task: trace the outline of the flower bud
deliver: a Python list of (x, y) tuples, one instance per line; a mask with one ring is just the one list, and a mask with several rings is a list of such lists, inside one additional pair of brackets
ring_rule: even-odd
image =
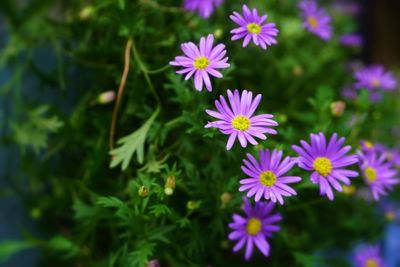
[(230, 193), (226, 192), (222, 193), (224, 194), (221, 194), (220, 198), (221, 202), (221, 207), (224, 208), (226, 207), (228, 203), (232, 200), (232, 195)]
[(166, 181), (164, 191), (166, 195), (172, 195), (174, 191), (176, 183), (175, 178), (174, 176), (168, 176)]
[(193, 200), (187, 202), (187, 209), (189, 210), (193, 210), (191, 211), (198, 209), (200, 206), (200, 201), (191, 201)]
[(143, 198), (147, 197), (149, 193), (149, 188), (145, 186), (141, 186), (138, 191), (138, 195)]
[(30, 216), (34, 219), (39, 219), (41, 217), (42, 213), (41, 209), (36, 207), (36, 208), (31, 209), (30, 212)]
[(222, 37), (223, 33), (223, 30), (220, 28), (219, 28), (215, 30), (214, 33), (214, 37), (218, 39)]
[(109, 91), (107, 91), (100, 94), (97, 99), (97, 103), (102, 104), (107, 104), (113, 102), (115, 98), (115, 92), (111, 90)]
[(385, 219), (390, 222), (394, 221), (396, 218), (396, 212), (394, 211), (389, 211), (385, 212)]
[(81, 9), (80, 14), (79, 12), (79, 17), (81, 20), (85, 20), (90, 19), (91, 16), (93, 15), (95, 11), (94, 7), (89, 5), (90, 6), (87, 6)]
[(293, 75), (299, 77), (297, 76), (302, 76), (304, 72), (304, 71), (301, 65), (295, 65), (293, 68), (292, 73), (293, 71)]
[(341, 101), (334, 101), (336, 102), (332, 102), (330, 108), (331, 106), (331, 113), (333, 116), (340, 117), (343, 113), (346, 107), (346, 106), (345, 102)]
[(149, 261), (147, 265), (147, 267), (160, 267), (159, 261), (156, 259)]
[(353, 195), (355, 192), (356, 191), (356, 187), (352, 185), (346, 186), (345, 184), (343, 187), (343, 193), (347, 195)]

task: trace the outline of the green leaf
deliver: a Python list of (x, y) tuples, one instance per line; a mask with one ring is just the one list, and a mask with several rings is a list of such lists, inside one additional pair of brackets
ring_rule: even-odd
[(138, 163), (143, 163), (144, 155), (144, 145), (146, 138), (148, 132), (154, 120), (159, 113), (159, 109), (157, 109), (141, 128), (134, 132), (129, 135), (122, 138), (117, 142), (120, 146), (110, 151), (112, 158), (111, 162), (110, 167), (113, 168), (121, 164), (121, 169), (124, 170), (128, 167), (130, 160), (136, 151)]
[(65, 256), (70, 257), (75, 255), (79, 253), (80, 248), (70, 240), (65, 237), (58, 235), (60, 236), (55, 236), (48, 241), (47, 246), (51, 249), (53, 250), (62, 252), (66, 252)]
[(310, 267), (315, 266), (318, 260), (318, 257), (314, 255), (305, 254), (303, 253), (295, 252), (294, 255), (297, 262), (298, 263), (305, 267)]
[(97, 201), (96, 202), (97, 205), (108, 208), (116, 208), (117, 210), (115, 213), (117, 217), (123, 218), (125, 219), (130, 217), (131, 215), (131, 211), (129, 207), (123, 202), (119, 199), (111, 196), (112, 197), (99, 197)]
[(120, 9), (123, 10), (125, 9), (125, 1), (124, 0), (120, 0), (118, 1)]
[(2, 241), (0, 244), (0, 262), (4, 262), (13, 255), (23, 250), (33, 247), (34, 245), (33, 243), (28, 241), (22, 240), (11, 240), (7, 241)]
[(19, 122), (12, 125), (13, 137), (16, 143), (22, 147), (32, 147), (35, 152), (39, 152), (39, 150), (47, 146), (48, 139), (50, 134), (58, 131), (64, 124), (63, 122), (59, 120), (57, 116), (47, 117), (46, 114), (48, 112), (49, 106), (44, 105), (30, 111), (27, 115), (27, 120), (23, 123)]

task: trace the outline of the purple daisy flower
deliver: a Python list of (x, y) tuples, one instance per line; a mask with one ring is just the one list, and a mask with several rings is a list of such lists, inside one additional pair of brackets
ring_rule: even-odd
[(176, 73), (180, 74), (186, 74), (185, 79), (186, 81), (194, 74), (194, 82), (196, 90), (201, 91), (204, 83), (208, 91), (212, 92), (212, 87), (209, 75), (219, 78), (223, 78), (223, 75), (215, 69), (222, 69), (227, 68), (231, 65), (227, 63), (229, 57), (224, 57), (226, 53), (225, 46), (224, 44), (219, 44), (213, 48), (214, 36), (211, 34), (206, 37), (201, 37), (199, 45), (199, 49), (193, 42), (184, 43), (180, 46), (185, 55), (186, 56), (179, 56), (175, 57), (175, 60), (170, 62), (170, 65), (184, 67)]
[(264, 23), (268, 17), (267, 15), (259, 16), (257, 9), (255, 7), (251, 10), (245, 5), (243, 5), (243, 16), (237, 12), (233, 12), (233, 13), (230, 17), (232, 21), (239, 25), (239, 27), (231, 30), (232, 36), (231, 40), (235, 41), (244, 38), (243, 47), (245, 47), (249, 44), (252, 39), (257, 46), (261, 46), (263, 49), (267, 49), (267, 47), (278, 43), (275, 38), (279, 31), (276, 27), (274, 23)]
[(270, 246), (266, 238), (271, 237), (273, 233), (279, 231), (280, 227), (275, 224), (282, 219), (281, 215), (278, 213), (271, 214), (274, 207), (274, 203), (256, 202), (254, 208), (245, 197), (243, 199), (244, 203), (242, 207), (245, 213), (244, 217), (235, 213), (233, 216), (233, 222), (228, 225), (233, 230), (228, 236), (230, 240), (238, 240), (233, 249), (234, 253), (238, 251), (246, 244), (245, 255), (245, 259), (249, 260), (253, 252), (254, 243), (264, 256), (269, 256)]
[(380, 255), (380, 250), (379, 246), (362, 246), (356, 251), (355, 255), (355, 259), (356, 267), (384, 267), (385, 265), (383, 259)]
[(260, 163), (250, 154), (247, 154), (247, 159), (243, 159), (244, 166), (241, 167), (243, 172), (250, 177), (240, 181), (241, 186), (240, 186), (239, 191), (248, 191), (247, 197), (251, 197), (255, 195), (255, 201), (259, 201), (262, 197), (275, 203), (278, 201), (281, 204), (285, 203), (282, 196), (289, 197), (287, 196), (296, 195), (296, 191), (286, 184), (295, 183), (301, 181), (301, 178), (296, 176), (283, 176), (297, 163), (294, 159), (287, 157), (282, 160), (282, 152), (274, 149), (271, 154), (269, 150), (260, 150), (259, 153)]
[(399, 183), (399, 180), (395, 178), (397, 174), (396, 170), (392, 169), (392, 164), (386, 161), (386, 155), (377, 151), (372, 151), (368, 153), (364, 153), (361, 151), (358, 152), (359, 158), (359, 165), (363, 176), (365, 181), (370, 189), (374, 199), (378, 201), (381, 195), (386, 195), (388, 190), (392, 190), (393, 186)]
[(310, 32), (316, 35), (322, 39), (326, 41), (330, 39), (332, 34), (331, 18), (323, 8), (319, 8), (315, 0), (304, 0), (300, 2), (299, 7), (301, 10), (301, 15), (304, 21), (303, 26)]
[(356, 79), (355, 88), (358, 89), (366, 88), (370, 90), (375, 90), (379, 89), (386, 90), (392, 90), (396, 88), (397, 82), (392, 73), (388, 71), (385, 71), (384, 67), (380, 65), (376, 65), (374, 66), (369, 66), (359, 70), (354, 73), (354, 78)]
[(216, 8), (220, 6), (223, 2), (223, 0), (185, 0), (184, 3), (184, 8), (189, 11), (195, 12), (196, 10), (201, 17), (206, 18), (210, 17)]
[(378, 143), (374, 143), (368, 140), (360, 140), (361, 150), (366, 153), (372, 152), (374, 151), (378, 152), (382, 152), (386, 151), (386, 149), (384, 145)]
[(222, 94), (219, 99), (215, 101), (215, 105), (218, 111), (219, 112), (207, 109), (206, 112), (211, 116), (220, 120), (212, 122), (208, 122), (205, 126), (206, 129), (212, 127), (217, 128), (224, 134), (230, 135), (226, 146), (227, 150), (231, 149), (237, 137), (242, 147), (246, 147), (248, 142), (254, 145), (259, 144), (254, 138), (254, 136), (263, 140), (267, 139), (265, 133), (272, 134), (277, 134), (277, 131), (269, 127), (279, 125), (276, 121), (272, 120), (273, 115), (269, 114), (253, 115), (261, 100), (261, 94), (258, 94), (253, 100), (253, 95), (251, 91), (243, 90), (241, 96), (237, 89), (233, 93), (229, 90), (227, 90), (229, 106)]
[(385, 151), (385, 153), (386, 159), (396, 167), (400, 167), (400, 150), (396, 149), (392, 149)]
[(350, 33), (349, 34), (345, 34), (340, 37), (340, 43), (345, 46), (354, 47), (361, 47), (363, 40), (362, 36), (360, 34)]
[(345, 139), (342, 137), (338, 139), (338, 135), (334, 133), (328, 143), (323, 133), (309, 135), (312, 143), (310, 144), (302, 140), (300, 142), (302, 147), (294, 145), (292, 146), (293, 150), (299, 154), (298, 163), (299, 167), (308, 171), (312, 171), (310, 178), (313, 183), (320, 185), (320, 195), (326, 195), (331, 200), (335, 199), (331, 186), (338, 191), (342, 193), (342, 187), (339, 181), (343, 182), (346, 186), (350, 184), (349, 177), (354, 177), (358, 176), (358, 173), (354, 171), (343, 168), (358, 162), (357, 155), (346, 155), (351, 148), (350, 146), (343, 146)]

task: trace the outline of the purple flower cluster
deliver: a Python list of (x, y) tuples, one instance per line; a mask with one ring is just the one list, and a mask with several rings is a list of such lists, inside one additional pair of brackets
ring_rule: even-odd
[[(245, 247), (245, 259), (249, 260), (253, 253), (255, 246), (265, 257), (270, 254), (270, 246), (267, 239), (280, 229), (277, 224), (282, 218), (279, 213), (273, 213), (275, 203), (284, 204), (286, 200), (294, 199), (297, 193), (292, 184), (301, 182), (302, 178), (288, 173), (296, 166), (309, 173), (310, 181), (319, 186), (320, 195), (334, 201), (334, 191), (342, 192), (344, 187), (350, 187), (352, 178), (360, 176), (357, 171), (349, 169), (358, 162), (362, 177), (371, 190), (374, 199), (377, 200), (400, 181), (396, 179), (397, 171), (393, 168), (400, 165), (400, 151), (390, 150), (383, 146), (366, 141), (361, 141), (361, 150), (356, 154), (349, 154), (351, 147), (345, 144), (345, 138), (335, 133), (328, 138), (322, 132), (315, 134), (311, 134), (309, 143), (301, 139), (300, 145), (292, 145), (292, 150), (298, 154), (296, 158), (285, 156), (281, 150), (258, 149), (258, 159), (248, 152), (241, 168), (245, 176), (240, 182), (238, 191), (246, 193), (243, 203), (244, 216), (235, 213), (229, 226), (232, 231), (229, 235), (229, 239), (235, 241), (234, 253)], [(263, 97), (248, 90), (240, 91), (236, 89), (232, 91), (228, 89), (226, 98), (221, 95), (215, 101), (216, 110), (206, 109), (205, 112), (216, 120), (207, 123), (204, 128), (217, 128), (221, 133), (229, 136), (225, 146), (230, 151), (237, 140), (244, 149), (249, 144), (258, 146), (260, 140), (266, 140), (268, 135), (278, 134), (272, 127), (279, 126), (272, 114), (256, 113)], [(184, 55), (176, 57), (169, 65), (181, 67), (176, 73), (185, 75), (185, 81), (194, 76), (194, 88), (201, 92), (204, 86), (210, 93), (213, 89), (210, 77), (222, 78), (221, 69), (229, 68), (226, 46), (222, 43), (214, 45), (214, 36), (210, 34), (206, 37), (201, 37), (198, 46), (192, 42), (180, 44)], [(243, 40), (242, 46), (247, 47), (251, 41), (264, 50), (277, 43), (278, 30), (274, 22), (266, 22), (268, 14), (260, 15), (257, 9), (242, 5), (242, 13), (234, 11), (229, 17), (238, 26), (231, 30), (231, 41)], [(371, 100), (376, 101), (380, 98), (381, 91), (396, 89), (397, 82), (392, 73), (379, 66), (370, 66), (355, 70), (354, 77), (356, 81), (353, 86), (347, 87), (343, 94), (350, 98), (356, 98), (358, 90), (364, 88), (370, 91)], [(326, 11), (318, 6), (316, 0), (302, 0), (299, 4), (304, 28), (325, 41), (331, 40), (332, 34), (331, 18)], [(201, 17), (208, 18), (218, 6), (222, 4), (223, 0), (184, 0), (184, 6), (186, 10), (198, 12)], [(368, 247), (358, 253), (356, 259), (360, 266), (383, 266), (378, 247)], [(343, 46), (358, 47), (362, 45), (362, 37), (356, 34), (345, 34), (338, 39)], [(342, 105), (333, 110), (333, 114), (340, 116), (344, 109), (344, 103), (336, 102)], [(254, 206), (250, 203), (249, 198), (254, 198)]]

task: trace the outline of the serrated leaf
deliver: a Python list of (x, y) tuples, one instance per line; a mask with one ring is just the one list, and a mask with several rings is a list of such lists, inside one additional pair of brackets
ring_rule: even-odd
[(144, 155), (144, 146), (147, 134), (154, 120), (160, 112), (158, 108), (152, 115), (138, 130), (134, 132), (129, 135), (122, 138), (117, 142), (120, 146), (110, 151), (110, 155), (112, 156), (112, 160), (109, 167), (113, 168), (121, 164), (121, 169), (124, 170), (128, 167), (129, 163), (132, 157), (136, 152), (137, 160), (140, 164), (143, 163)]
[(125, 219), (130, 217), (131, 215), (131, 211), (129, 207), (123, 202), (119, 199), (111, 196), (112, 197), (99, 197), (96, 202), (97, 205), (108, 208), (115, 208), (117, 209), (115, 213), (115, 215), (121, 218)]
[(16, 143), (22, 147), (32, 147), (35, 152), (39, 152), (39, 150), (46, 147), (47, 145), (48, 136), (52, 133), (56, 132), (65, 124), (56, 117), (57, 116), (47, 117), (46, 114), (48, 112), (49, 106), (44, 105), (32, 110), (27, 114), (27, 118), (26, 122), (22, 123), (15, 123), (12, 125), (13, 137)]

